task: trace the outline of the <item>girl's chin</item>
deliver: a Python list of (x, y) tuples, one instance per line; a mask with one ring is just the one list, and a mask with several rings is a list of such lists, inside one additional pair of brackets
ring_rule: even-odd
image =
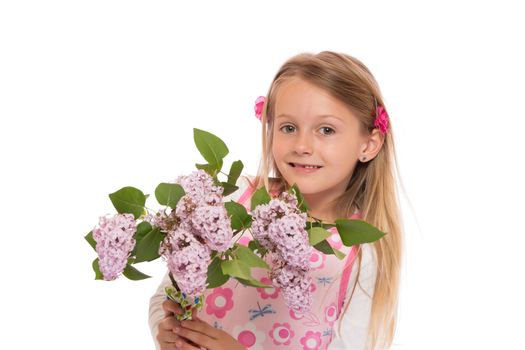
[(291, 181), (287, 181), (287, 185), (291, 186), (295, 184), (297, 185), (301, 194), (306, 195), (313, 195), (319, 192), (319, 188), (316, 185), (300, 179), (296, 179), (294, 182), (294, 179), (289, 180)]

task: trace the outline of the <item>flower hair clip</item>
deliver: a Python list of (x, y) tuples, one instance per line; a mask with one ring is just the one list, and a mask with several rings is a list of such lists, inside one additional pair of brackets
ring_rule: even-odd
[(386, 111), (383, 106), (380, 105), (376, 107), (376, 117), (374, 121), (374, 127), (379, 129), (382, 135), (384, 136), (387, 132), (388, 131), (389, 119), (388, 113)]
[(259, 96), (256, 100), (254, 105), (255, 117), (260, 121), (262, 121), (262, 118), (263, 108), (266, 101), (266, 97), (264, 96)]

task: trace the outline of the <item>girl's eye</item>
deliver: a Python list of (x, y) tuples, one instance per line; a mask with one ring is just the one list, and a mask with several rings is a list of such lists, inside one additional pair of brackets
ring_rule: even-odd
[(331, 135), (335, 132), (332, 128), (328, 127), (323, 127), (320, 129), (322, 134), (327, 135)]
[(292, 125), (284, 125), (286, 126), (282, 126), (280, 130), (285, 133), (288, 133), (293, 132), (294, 128)]

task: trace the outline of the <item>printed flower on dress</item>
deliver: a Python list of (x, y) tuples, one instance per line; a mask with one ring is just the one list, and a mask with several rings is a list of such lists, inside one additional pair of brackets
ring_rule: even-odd
[(229, 310), (233, 308), (234, 303), (232, 298), (233, 292), (230, 288), (224, 288), (218, 287), (213, 290), (213, 293), (206, 297), (206, 312), (211, 315), (214, 314), (218, 318), (223, 318)]
[(300, 342), (303, 346), (303, 350), (318, 350), (321, 345), (321, 333), (319, 332), (307, 331), (305, 335), (305, 336), (300, 339)]
[(306, 315), (301, 313), (296, 313), (293, 309), (289, 309), (289, 314), (291, 318), (295, 320), (299, 320), (303, 318)]
[[(275, 299), (277, 298), (279, 294), (280, 288), (279, 288), (273, 287), (275, 288), (257, 288), (257, 292), (260, 294), (263, 299), (269, 299), (267, 298)], [(263, 277), (260, 281), (262, 283), (270, 286), (272, 281), (268, 278), (267, 277)]]
[(310, 293), (312, 294), (316, 291), (317, 287), (317, 286), (313, 280), (313, 278), (310, 286)]
[(270, 337), (272, 338), (275, 345), (289, 345), (291, 341), (295, 334), (291, 328), (289, 323), (274, 323), (272, 328), (269, 332)]
[(343, 246), (343, 243), (340, 236), (335, 227), (333, 227), (328, 229), (329, 232), (333, 234), (326, 239), (332, 248), (339, 249)]
[(324, 267), (326, 259), (326, 255), (321, 252), (317, 250), (312, 250), (309, 261), (310, 261), (310, 268), (313, 270), (321, 269)]
[(335, 303), (332, 303), (332, 304), (326, 307), (324, 311), (324, 318), (325, 322), (332, 326), (333, 324), (337, 319), (337, 308)]
[(247, 349), (252, 350), (264, 350), (262, 345), (266, 339), (266, 336), (263, 331), (258, 331), (256, 327), (253, 322), (249, 322), (242, 326), (235, 326), (233, 329), (232, 336), (243, 346)]

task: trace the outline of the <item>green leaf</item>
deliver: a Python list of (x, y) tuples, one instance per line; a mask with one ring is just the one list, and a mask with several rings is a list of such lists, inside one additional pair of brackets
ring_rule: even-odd
[(134, 240), (135, 239), (137, 243), (143, 239), (152, 229), (152, 227), (150, 223), (146, 221), (144, 221), (137, 225), (137, 230), (134, 236)]
[(314, 246), (320, 242), (331, 236), (331, 233), (326, 230), (326, 229), (319, 227), (314, 227), (308, 230), (309, 240), (309, 241), (312, 246)]
[(103, 280), (103, 276), (100, 270), (99, 265), (99, 258), (97, 258), (93, 261), (92, 266), (92, 267), (96, 275), (95, 278), (97, 280)]
[(235, 192), (240, 187), (231, 184), (227, 182), (221, 182), (220, 185), (221, 186), (223, 187), (223, 196), (227, 196)]
[(267, 191), (265, 187), (261, 187), (252, 195), (251, 202), (251, 210), (254, 210), (257, 206), (262, 204), (266, 204), (270, 202), (271, 198)]
[(298, 201), (298, 207), (301, 211), (302, 212), (306, 212), (310, 209), (309, 208), (306, 202), (297, 185), (298, 184), (294, 184), (291, 188), (292, 193), (295, 195)]
[(168, 206), (173, 209), (175, 209), (178, 202), (185, 194), (185, 192), (181, 185), (173, 183), (160, 183), (157, 187), (155, 191), (155, 195), (159, 204)]
[(96, 242), (93, 238), (92, 233), (93, 235), (93, 231), (91, 231), (83, 238), (85, 238), (87, 242), (91, 245), (94, 250), (96, 250)]
[(134, 236), (134, 238), (136, 242), (135, 246), (131, 253), (131, 257), (136, 255), (138, 245), (141, 240), (152, 230), (152, 225), (148, 222), (144, 221), (137, 225), (137, 230)]
[(342, 252), (336, 249), (331, 247), (329, 243), (325, 240), (323, 240), (314, 246), (314, 248), (326, 254), (332, 254), (339, 258), (340, 259), (342, 259), (347, 255)]
[(376, 241), (386, 234), (372, 225), (362, 220), (354, 219), (350, 220), (346, 219), (340, 219), (336, 221), (336, 225), (342, 241), (345, 246), (352, 246), (357, 244), (368, 243)]
[(123, 273), (124, 276), (131, 280), (140, 280), (152, 277), (141, 272), (135, 268), (131, 265), (127, 265), (124, 270)]
[(195, 164), (196, 168), (202, 170), (203, 170), (210, 175), (210, 176), (215, 177), (222, 167), (222, 161), (218, 164)]
[(234, 162), (233, 162), (230, 169), (227, 182), (232, 185), (236, 185), (238, 179), (244, 167), (242, 161), (238, 160)]
[(124, 187), (119, 190), (109, 195), (110, 199), (118, 213), (128, 213), (133, 214), (135, 219), (139, 218), (144, 209), (146, 198), (142, 191), (136, 188), (132, 187)]
[(341, 260), (345, 258), (346, 254), (341, 251), (337, 249), (333, 248), (334, 254), (337, 258)]
[(247, 247), (242, 245), (237, 245), (236, 250), (235, 248), (235, 253), (238, 259), (239, 259), (244, 263), (245, 263), (250, 267), (257, 267), (266, 269), (270, 269), (269, 268), (268, 264), (251, 250)]
[(206, 161), (210, 164), (220, 164), (222, 169), (222, 162), (223, 158), (227, 155), (229, 151), (227, 147), (223, 141), (218, 137), (208, 132), (194, 128), (194, 140), (195, 144), (199, 151)]
[(249, 286), (261, 288), (273, 288), (273, 286), (271, 285), (267, 285), (253, 278), (249, 279), (249, 280), (236, 277), (236, 281), (237, 280), (244, 285)]
[(163, 240), (165, 236), (160, 230), (159, 228), (155, 227), (148, 233), (146, 235), (141, 241), (137, 243), (136, 248), (136, 258), (135, 263), (147, 261), (151, 261), (157, 259), (159, 256), (158, 250), (159, 251), (160, 244)]
[(230, 276), (224, 274), (222, 270), (221, 265), (222, 260), (218, 257), (214, 257), (212, 261), (208, 267), (207, 278), (208, 288), (215, 288), (220, 286), (227, 282)]
[(223, 273), (233, 277), (237, 277), (248, 280), (252, 279), (249, 266), (245, 263), (237, 259), (233, 260), (223, 260), (221, 263), (221, 268)]
[(260, 255), (264, 257), (266, 255), (267, 251), (267, 249), (261, 246), (256, 240), (253, 240), (248, 243), (248, 248), (254, 252), (255, 254), (256, 250)]
[(307, 224), (307, 229), (314, 227), (321, 227), (325, 229), (330, 229), (328, 228), (336, 227), (336, 225), (334, 224), (328, 224), (315, 221), (308, 221)]
[(224, 204), (229, 217), (230, 215), (232, 229), (236, 230), (240, 230), (248, 228), (251, 226), (252, 219), (250, 215), (247, 213), (246, 208), (242, 205), (233, 201), (231, 201)]

